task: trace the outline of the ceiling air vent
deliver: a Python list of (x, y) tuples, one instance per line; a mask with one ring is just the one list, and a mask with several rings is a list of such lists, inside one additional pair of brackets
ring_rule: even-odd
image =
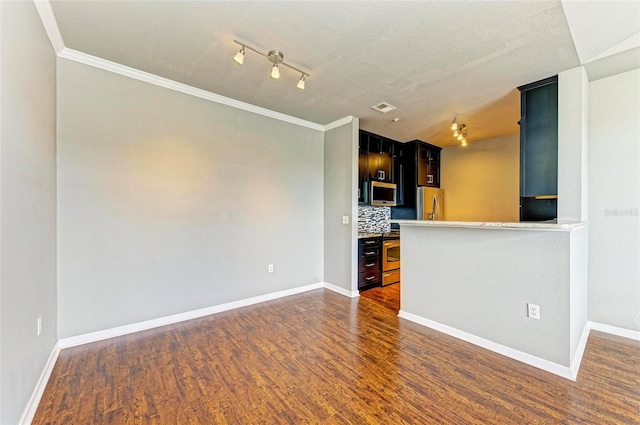
[(398, 109), (394, 106), (390, 105), (391, 104), (384, 102), (382, 102), (378, 104), (371, 107), (373, 109), (379, 112), (383, 113), (387, 113), (393, 110)]

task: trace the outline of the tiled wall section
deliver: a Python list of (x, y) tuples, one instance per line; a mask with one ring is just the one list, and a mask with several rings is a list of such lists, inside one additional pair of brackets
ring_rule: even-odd
[(390, 207), (382, 207), (360, 206), (358, 208), (358, 231), (362, 233), (385, 233), (390, 231), (390, 223), (387, 222), (390, 218)]

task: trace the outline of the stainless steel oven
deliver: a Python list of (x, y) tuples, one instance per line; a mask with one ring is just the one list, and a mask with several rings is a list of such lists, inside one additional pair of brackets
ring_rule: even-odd
[(400, 280), (400, 238), (396, 239), (384, 240), (382, 248), (382, 284), (383, 286), (399, 282)]

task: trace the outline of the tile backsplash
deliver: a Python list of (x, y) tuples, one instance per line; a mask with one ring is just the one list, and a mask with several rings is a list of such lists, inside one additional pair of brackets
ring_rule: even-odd
[(390, 231), (390, 223), (388, 223), (391, 213), (390, 207), (358, 206), (358, 232), (363, 233), (385, 233)]

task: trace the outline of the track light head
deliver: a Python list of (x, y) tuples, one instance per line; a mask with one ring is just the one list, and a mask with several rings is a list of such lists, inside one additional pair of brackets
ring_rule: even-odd
[(240, 50), (234, 57), (234, 61), (240, 65), (244, 64), (243, 63), (244, 58), (245, 54), (245, 49), (243, 45)]
[(305, 88), (305, 80), (304, 73), (300, 78), (298, 82), (296, 87), (299, 89), (304, 90)]
[(274, 64), (271, 70), (271, 74), (270, 75), (272, 79), (278, 79), (280, 76), (279, 69), (277, 64)]

